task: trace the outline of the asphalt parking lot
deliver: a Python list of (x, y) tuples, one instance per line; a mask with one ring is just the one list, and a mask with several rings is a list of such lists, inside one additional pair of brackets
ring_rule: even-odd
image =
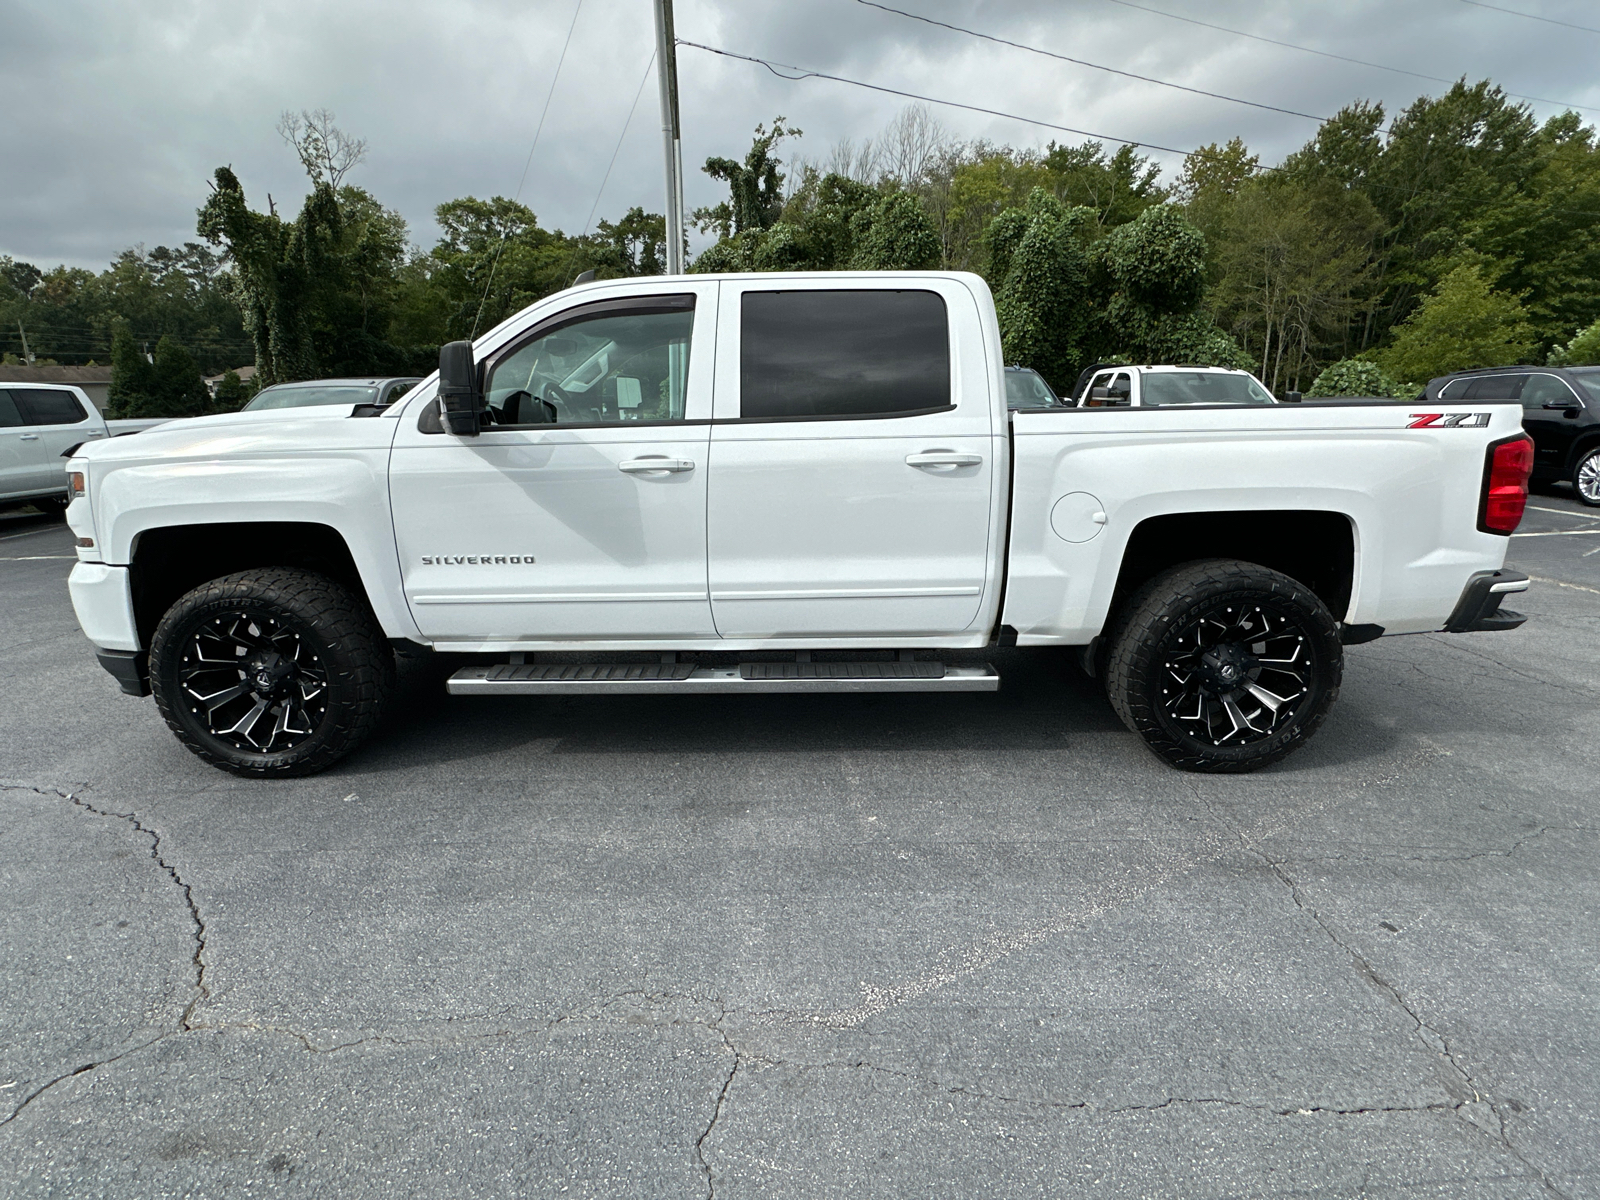
[(124, 697), (94, 662), (64, 594), (72, 550), (60, 519), (0, 513), (0, 771), (6, 835), (0, 846), (0, 1195), (27, 1196), (1153, 1197), (1321, 1196), (1600, 1197), (1600, 799), (1600, 514), (1560, 494), (1537, 496), (1508, 560), (1537, 579), (1515, 633), (1393, 638), (1349, 651), (1342, 699), (1312, 746), (1282, 765), (1242, 779), (1176, 774), (1146, 752), (1063, 655), (996, 655), (1005, 684), (996, 696), (495, 700), (443, 697), (426, 672), (412, 670), (382, 736), (324, 776), (271, 784), (230, 778), (182, 751), (148, 701)]

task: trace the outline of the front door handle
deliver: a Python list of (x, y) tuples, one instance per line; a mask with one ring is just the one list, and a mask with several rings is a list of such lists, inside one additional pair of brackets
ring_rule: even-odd
[(692, 471), (696, 465), (693, 461), (662, 456), (646, 456), (640, 458), (625, 460), (618, 463), (618, 470), (630, 474), (650, 474), (683, 472)]
[(964, 453), (940, 450), (909, 454), (905, 460), (907, 465), (920, 468), (939, 467), (963, 467), (980, 465), (983, 461), (983, 456), (973, 453)]
[(35, 434), (20, 434), (20, 440), (39, 440), (39, 435)]

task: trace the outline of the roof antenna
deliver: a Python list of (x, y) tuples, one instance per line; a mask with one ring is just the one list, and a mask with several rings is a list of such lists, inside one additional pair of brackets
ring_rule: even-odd
[(596, 273), (594, 269), (590, 269), (582, 272), (575, 278), (571, 286), (575, 286), (594, 281), (596, 277)]

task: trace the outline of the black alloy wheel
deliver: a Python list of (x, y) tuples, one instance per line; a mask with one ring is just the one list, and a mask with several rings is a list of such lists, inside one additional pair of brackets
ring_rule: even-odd
[(180, 740), (199, 756), (227, 771), (262, 777), (289, 777), (318, 772), (355, 748), (377, 725), (382, 699), (393, 679), (393, 655), (363, 603), (331, 580), (302, 570), (268, 568), (240, 573), (209, 582), (181, 597), (162, 618), (151, 644), (151, 682), (161, 712)]
[(1147, 582), (1123, 607), (1107, 668), (1107, 692), (1121, 719), (1159, 755), (1182, 769), (1210, 772), (1244, 772), (1275, 762), (1305, 742), (1324, 719), (1339, 689), (1343, 658), (1336, 622), (1318, 597), (1294, 579), (1255, 564), (1215, 559), (1174, 568)]
[(212, 735), (241, 751), (269, 754), (291, 750), (313, 735), (327, 713), (329, 693), (328, 675), (319, 655), (307, 646), (307, 632), (289, 620), (252, 613), (243, 608), (218, 614), (195, 627), (182, 654), (178, 677), (184, 701)]

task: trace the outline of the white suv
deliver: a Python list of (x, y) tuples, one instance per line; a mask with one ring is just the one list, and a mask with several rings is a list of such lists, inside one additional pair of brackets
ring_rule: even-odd
[(1080, 379), (1075, 402), (1080, 407), (1164, 407), (1182, 405), (1268, 405), (1277, 403), (1270, 392), (1249, 372), (1216, 367), (1190, 366), (1129, 365), (1091, 368)]
[(0, 386), (0, 502), (36, 501), (63, 504), (67, 501), (67, 477), (62, 453), (86, 441), (108, 436), (107, 423), (84, 392), (76, 387), (8, 382)]

